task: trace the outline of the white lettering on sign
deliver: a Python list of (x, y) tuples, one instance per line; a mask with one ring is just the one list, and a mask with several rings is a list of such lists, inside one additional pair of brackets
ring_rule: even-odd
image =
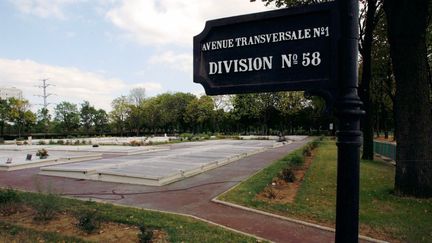
[(242, 47), (262, 44), (275, 43), (285, 41), (291, 41), (309, 39), (329, 37), (330, 35), (330, 30), (328, 26), (322, 27), (310, 28), (295, 30), (291, 30), (279, 32), (261, 34), (252, 36), (240, 37), (228, 39), (206, 42), (202, 44), (201, 49), (203, 52), (210, 51), (233, 48), (236, 47)]
[(268, 56), (266, 57), (247, 58), (243, 59), (228, 60), (213, 62), (209, 62), (209, 75), (229, 73), (246, 72), (265, 70), (270, 70), (273, 66), (273, 56)]
[[(231, 73), (246, 72), (266, 70), (272, 70), (274, 66), (273, 63), (274, 59), (273, 56), (266, 56), (262, 57), (258, 57), (239, 59), (216, 61), (209, 62), (208, 74), (211, 75), (224, 74)], [(299, 55), (294, 53), (286, 54), (282, 54), (280, 57), (281, 69), (286, 69), (291, 68), (299, 64), (299, 57), (302, 58), (301, 62), (301, 66), (305, 67), (312, 66), (319, 66), (322, 62), (321, 56), (320, 52), (306, 52)]]

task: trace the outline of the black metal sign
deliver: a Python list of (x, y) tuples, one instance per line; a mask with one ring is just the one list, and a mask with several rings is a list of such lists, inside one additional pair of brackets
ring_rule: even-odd
[(334, 96), (337, 91), (337, 41), (339, 36), (337, 11), (334, 3), (326, 3), (317, 5), (271, 11), (208, 21), (202, 33), (194, 37), (194, 82), (202, 84), (209, 95), (257, 92), (291, 91), (303, 90)]

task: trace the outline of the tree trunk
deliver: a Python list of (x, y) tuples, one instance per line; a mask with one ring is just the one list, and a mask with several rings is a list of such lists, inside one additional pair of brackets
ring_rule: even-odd
[(395, 183), (395, 194), (421, 197), (432, 197), (432, 122), (431, 105), (429, 100), (430, 94), (426, 57), (427, 53), (425, 37), (429, 14), (430, 0), (387, 0), (384, 5), (388, 24), (388, 35), (390, 46), (390, 51), (396, 83), (395, 111), (397, 136), (396, 174)]
[(362, 75), (359, 95), (364, 104), (363, 108), (367, 114), (362, 118), (363, 140), (363, 150), (362, 159), (369, 160), (373, 160), (373, 138), (374, 134), (373, 127), (374, 124), (373, 119), (373, 103), (371, 99), (371, 95), (370, 84), (372, 80), (372, 72), (371, 68), (372, 62), (372, 56), (373, 33), (375, 26), (376, 4), (376, 0), (369, 0), (367, 5), (368, 5), (365, 22), (365, 32), (364, 39), (362, 45), (361, 51), (362, 59)]

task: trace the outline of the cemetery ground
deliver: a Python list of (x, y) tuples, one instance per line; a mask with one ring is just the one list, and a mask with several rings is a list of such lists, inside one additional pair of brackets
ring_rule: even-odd
[(14, 191), (10, 189), (2, 189), (0, 193), (0, 242), (160, 242), (223, 242), (229, 239), (233, 242), (256, 242), (254, 238), (237, 233), (188, 217), (127, 207), (123, 207), (89, 201), (84, 202), (79, 200), (62, 198), (54, 194), (42, 194)]
[[(17, 212), (9, 215), (7, 207), (0, 219), (0, 240), (9, 241), (13, 239), (43, 239), (47, 242), (105, 241), (103, 237), (114, 239), (121, 236), (120, 231), (128, 235), (131, 242), (137, 241), (138, 237), (145, 238), (154, 232), (155, 242), (257, 242), (255, 238), (215, 226), (205, 222), (209, 221), (233, 229), (276, 242), (329, 242), (334, 240), (334, 233), (326, 229), (311, 226), (252, 211), (245, 210), (214, 199), (214, 197), (251, 208), (330, 227), (334, 227), (335, 213), (336, 147), (333, 140), (325, 140), (315, 149), (318, 143), (306, 138), (278, 147), (269, 149), (173, 183), (156, 187), (150, 186), (39, 175), (40, 168), (31, 168), (14, 171), (0, 171), (0, 185), (4, 188), (9, 186), (25, 192), (18, 192), (21, 207), (11, 210)], [(432, 238), (430, 230), (431, 224), (432, 201), (397, 197), (392, 195), (394, 167), (379, 161), (363, 161), (361, 165), (361, 191), (360, 220), (361, 234), (383, 240), (417, 242), (430, 242)], [(57, 202), (55, 217), (51, 223), (42, 223), (37, 220), (38, 210), (47, 211), (43, 198), (51, 202)], [(85, 234), (85, 229), (92, 229), (92, 222), (101, 228)], [(10, 197), (4, 189), (0, 196), (1, 202)], [(123, 158), (130, 155), (111, 155), (104, 159)], [(283, 194), (289, 200), (283, 200), (278, 197)], [(193, 143), (174, 146), (193, 146)], [(302, 165), (303, 154), (307, 161)], [(68, 225), (67, 229), (62, 228), (64, 224)], [(70, 199), (71, 196), (82, 200)], [(55, 195), (70, 197), (61, 198)], [(362, 238), (361, 242), (369, 240)], [(163, 213), (159, 211), (176, 213)], [(193, 217), (205, 220), (201, 221)]]
[[(335, 224), (336, 184), (336, 157), (337, 149), (334, 140), (324, 140), (317, 149), (313, 152), (314, 156), (313, 160), (306, 172), (304, 178), (298, 178), (300, 185), (294, 199), (290, 201), (283, 200), (278, 196), (285, 194), (279, 182), (282, 175), (281, 173), (286, 167), (295, 170), (304, 170), (304, 165), (298, 163), (298, 159), (306, 150), (300, 149), (279, 160), (221, 196), (217, 199), (286, 217), (306, 221), (333, 228)], [(395, 170), (394, 165), (378, 160), (374, 161), (361, 161), (360, 194), (360, 234), (382, 240), (393, 242), (432, 242), (432, 199), (419, 199), (393, 196), (394, 176)], [(296, 183), (292, 183), (294, 187)]]

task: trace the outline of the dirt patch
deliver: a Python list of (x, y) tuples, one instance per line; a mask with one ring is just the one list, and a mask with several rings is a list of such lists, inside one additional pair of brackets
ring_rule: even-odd
[[(66, 212), (58, 213), (54, 219), (49, 221), (36, 221), (33, 219), (36, 214), (33, 208), (26, 207), (22, 207), (17, 213), (9, 215), (0, 215), (0, 221), (20, 226), (25, 228), (29, 228), (41, 232), (55, 232), (67, 236), (77, 237), (87, 241), (102, 242), (138, 242), (138, 236), (140, 232), (139, 227), (111, 222), (102, 222), (99, 229), (94, 233), (86, 233), (77, 228), (77, 221), (75, 217), (69, 213)], [(162, 243), (168, 242), (166, 233), (160, 230), (153, 230), (153, 242)]]
[(260, 200), (275, 204), (280, 204), (293, 203), (306, 173), (312, 162), (314, 155), (313, 151), (310, 156), (305, 156), (304, 160), (304, 164), (301, 166), (293, 167), (292, 171), (295, 177), (294, 182), (287, 182), (282, 179), (277, 177), (273, 179), (272, 183), (266, 187), (263, 191), (256, 196), (257, 199)]

